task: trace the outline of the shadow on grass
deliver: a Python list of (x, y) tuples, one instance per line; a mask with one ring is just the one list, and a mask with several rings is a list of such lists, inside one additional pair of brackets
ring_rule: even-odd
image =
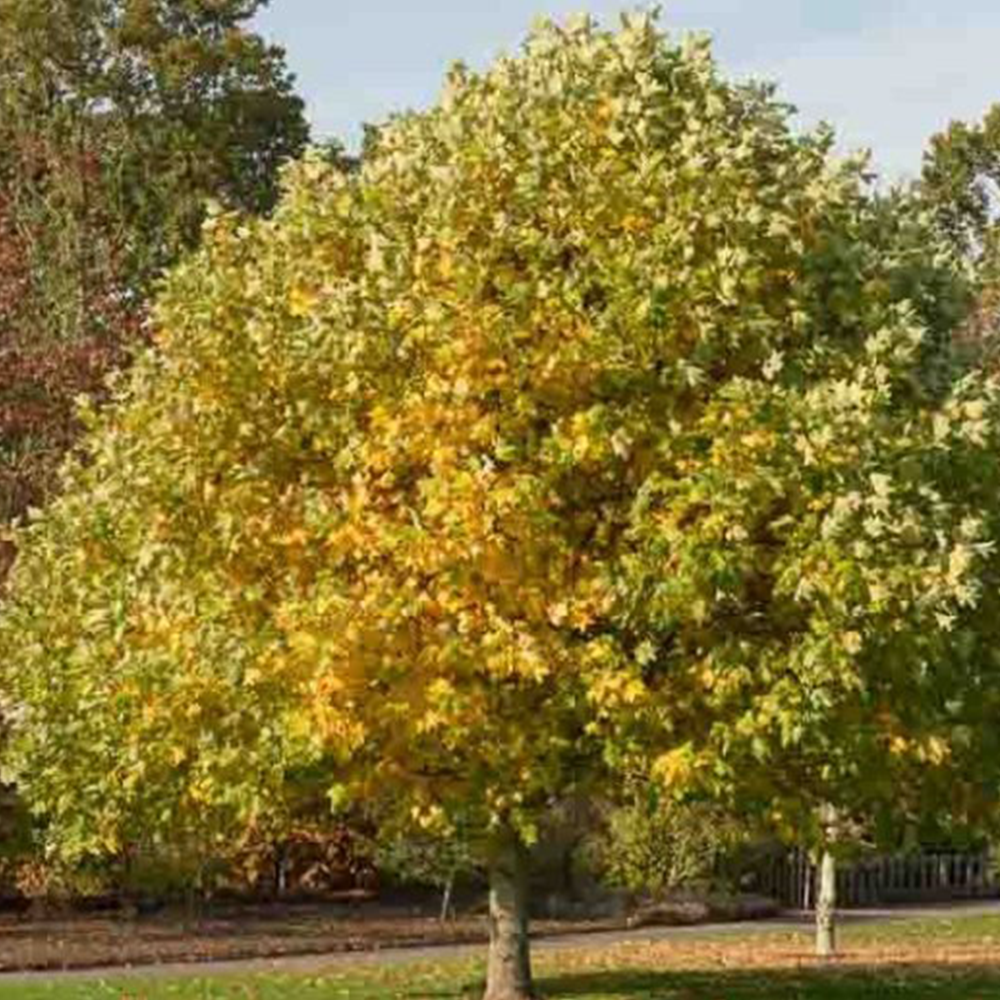
[(1000, 968), (993, 969), (972, 965), (925, 966), (908, 965), (881, 965), (877, 968), (835, 967), (824, 969), (783, 970), (734, 970), (650, 972), (645, 970), (571, 974), (543, 979), (538, 985), (541, 996), (550, 1000), (711, 1000), (764, 1000), (850, 1000), (898, 997), (902, 1000), (981, 1000), (985, 998), (1000, 998)]

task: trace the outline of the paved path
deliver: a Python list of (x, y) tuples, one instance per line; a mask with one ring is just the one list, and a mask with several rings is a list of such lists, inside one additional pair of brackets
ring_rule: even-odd
[[(346, 967), (397, 964), (476, 956), (483, 953), (483, 944), (385, 948), (364, 952), (343, 952), (262, 959), (247, 959), (210, 962), (172, 963), (79, 970), (46, 970), (17, 973), (0, 973), (0, 985), (54, 980), (116, 980), (130, 978), (194, 978), (212, 976), (264, 974), (313, 975)], [(788, 912), (774, 919), (699, 925), (646, 927), (638, 929), (560, 935), (535, 939), (532, 944), (534, 953), (567, 950), (600, 949), (619, 944), (734, 936), (810, 931), (813, 917), (810, 913)], [(847, 911), (837, 914), (840, 924), (876, 923), (990, 915), (1000, 916), (1000, 900), (927, 906), (900, 907)]]

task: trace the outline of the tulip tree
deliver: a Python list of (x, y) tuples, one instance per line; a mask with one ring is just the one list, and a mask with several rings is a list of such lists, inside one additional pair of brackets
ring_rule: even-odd
[(174, 273), (157, 307), (155, 343), (93, 427), (84, 458), (67, 470), (64, 495), (22, 533), (12, 595), (0, 631), (9, 694), (18, 709), (9, 765), (45, 823), (52, 851), (75, 859), (116, 850), (138, 838), (200, 837), (214, 843), (241, 831), (279, 827), (295, 782), (324, 776), (333, 809), (360, 802), (426, 838), (461, 830), (491, 874), (489, 1000), (530, 997), (526, 854), (551, 803), (632, 767), (646, 767), (679, 796), (696, 789), (768, 802), (774, 814), (881, 802), (876, 764), (948, 770), (980, 737), (946, 732), (939, 694), (986, 713), (968, 688), (993, 526), (985, 504), (993, 479), (993, 388), (969, 379), (932, 397), (922, 384), (921, 314), (899, 294), (929, 269), (920, 240), (884, 240), (858, 165), (832, 163), (828, 134), (796, 136), (768, 89), (727, 84), (701, 40), (674, 44), (638, 15), (610, 33), (585, 20), (537, 28), (519, 58), (504, 58), (482, 76), (456, 67), (436, 108), (390, 121), (359, 171), (345, 172), (317, 156), (292, 169), (272, 219), (210, 218), (202, 252)]

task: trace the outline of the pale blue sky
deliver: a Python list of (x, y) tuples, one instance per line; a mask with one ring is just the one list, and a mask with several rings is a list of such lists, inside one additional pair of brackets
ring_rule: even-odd
[[(825, 118), (834, 124), (845, 148), (871, 147), (878, 167), (894, 177), (916, 173), (925, 139), (953, 118), (975, 118), (1000, 97), (1000, 0), (674, 0), (665, 5), (668, 28), (708, 30), (715, 38), (718, 55), (729, 73), (778, 79), (784, 97), (799, 107), (806, 123)], [(355, 145), (363, 121), (379, 121), (392, 111), (428, 105), (436, 95), (448, 63), (458, 59), (482, 67), (498, 52), (515, 50), (535, 15), (589, 12), (610, 23), (627, 4), (606, 0), (274, 0), (259, 22), (266, 35), (285, 45), (318, 135), (337, 136)]]

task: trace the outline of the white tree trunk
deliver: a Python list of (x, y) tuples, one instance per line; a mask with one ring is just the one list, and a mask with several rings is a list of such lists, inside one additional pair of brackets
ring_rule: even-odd
[(527, 852), (517, 836), (509, 832), (495, 843), (490, 865), (490, 895), (489, 912), (490, 940), (486, 990), (484, 1000), (535, 1000), (530, 963), (528, 923)]
[(819, 883), (816, 907), (816, 954), (822, 958), (830, 958), (836, 954), (836, 862), (830, 848), (826, 845), (821, 856), (819, 872)]
[(453, 870), (448, 876), (443, 889), (440, 916), (440, 922), (444, 923), (448, 921), (451, 910), (451, 903), (455, 878), (455, 874)]

